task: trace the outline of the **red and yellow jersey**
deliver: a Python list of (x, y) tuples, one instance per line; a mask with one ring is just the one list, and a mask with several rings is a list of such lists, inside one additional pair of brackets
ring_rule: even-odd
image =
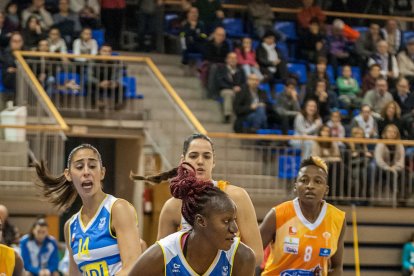
[(13, 275), (15, 263), (15, 253), (14, 249), (9, 247), (5, 245), (0, 244), (0, 275), (4, 274), (8, 276), (9, 276)]
[(328, 275), (328, 260), (336, 253), (338, 243), (345, 217), (345, 213), (332, 205), (325, 202), (318, 217), (314, 223), (311, 223), (303, 216), (297, 197), (295, 200), (282, 203), (274, 208), (276, 215), (276, 239), (271, 246), (271, 251), (266, 263), (264, 271), (262, 275), (276, 275), (280, 276), (301, 275), (301, 276)]

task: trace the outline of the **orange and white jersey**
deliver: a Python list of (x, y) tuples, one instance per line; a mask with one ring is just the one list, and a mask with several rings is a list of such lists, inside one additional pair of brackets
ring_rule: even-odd
[(292, 201), (288, 201), (274, 207), (276, 215), (276, 239), (271, 246), (271, 252), (267, 261), (262, 275), (292, 276), (295, 275), (308, 276), (321, 275), (328, 275), (328, 261), (336, 252), (339, 239), (345, 217), (345, 213), (332, 205), (324, 202), (319, 215), (314, 223), (309, 222), (302, 213), (299, 203), (298, 198)]

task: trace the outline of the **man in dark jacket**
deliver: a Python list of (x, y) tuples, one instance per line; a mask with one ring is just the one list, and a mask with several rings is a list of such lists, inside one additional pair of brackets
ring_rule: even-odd
[(411, 111), (414, 107), (414, 94), (410, 91), (410, 87), (409, 83), (407, 79), (403, 77), (400, 77), (397, 81), (396, 85), (396, 89), (393, 91), (391, 93), (395, 102), (400, 106), (401, 110), (401, 115), (403, 115), (411, 112)]

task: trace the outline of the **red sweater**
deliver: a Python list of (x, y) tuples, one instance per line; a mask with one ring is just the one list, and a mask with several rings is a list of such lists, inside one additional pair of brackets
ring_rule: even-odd
[(251, 66), (256, 66), (257, 64), (255, 51), (253, 51), (253, 50), (245, 54), (245, 56), (243, 56), (241, 49), (238, 48), (234, 50), (237, 56), (238, 64), (243, 65), (247, 64)]
[(124, 0), (101, 0), (101, 8), (104, 9), (124, 9), (126, 6), (126, 1)]
[(305, 9), (301, 9), (297, 15), (297, 19), (299, 24), (299, 27), (304, 28), (308, 28), (310, 24), (311, 19), (315, 17), (318, 18), (320, 24), (321, 23), (325, 22), (326, 18), (326, 16), (323, 12), (319, 6), (313, 6)]

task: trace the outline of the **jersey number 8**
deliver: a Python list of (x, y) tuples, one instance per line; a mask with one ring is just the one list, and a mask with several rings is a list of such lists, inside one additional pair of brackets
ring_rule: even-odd
[(306, 262), (310, 261), (311, 257), (312, 257), (312, 253), (313, 249), (311, 246), (307, 246), (305, 249), (304, 261)]

